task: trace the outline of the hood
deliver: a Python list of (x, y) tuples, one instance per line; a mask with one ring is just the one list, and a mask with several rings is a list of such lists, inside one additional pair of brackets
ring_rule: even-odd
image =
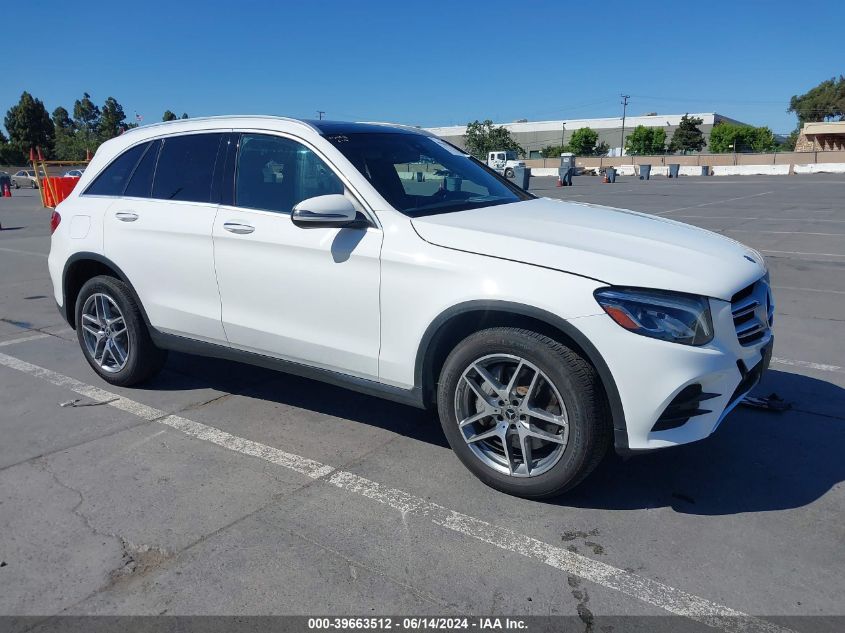
[(637, 212), (594, 205), (541, 198), (534, 200), (451, 213), (414, 218), (411, 223), (424, 240), (439, 246), (546, 267), (591, 278), (611, 285), (641, 287), (676, 291), (729, 300), (735, 292), (757, 280), (765, 271), (765, 264), (759, 253), (733, 240), (706, 230), (664, 218)]

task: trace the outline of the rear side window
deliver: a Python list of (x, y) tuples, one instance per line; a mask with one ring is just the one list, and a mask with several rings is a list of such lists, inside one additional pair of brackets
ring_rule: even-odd
[(160, 199), (201, 202), (209, 202), (210, 198), (215, 164), (222, 133), (179, 136), (164, 139), (155, 170), (152, 197)]
[(235, 205), (242, 207), (289, 213), (296, 204), (308, 198), (321, 195), (345, 193), (343, 184), (327, 165), (310, 149), (298, 142), (285, 138), (264, 135), (244, 134), (241, 138), (237, 162), (235, 193)]
[(161, 141), (154, 141), (147, 149), (131, 176), (123, 195), (129, 197), (149, 198), (151, 194), (154, 174), (159, 151), (161, 145)]
[(130, 176), (149, 143), (143, 143), (129, 149), (112, 161), (85, 191), (84, 195), (121, 196)]

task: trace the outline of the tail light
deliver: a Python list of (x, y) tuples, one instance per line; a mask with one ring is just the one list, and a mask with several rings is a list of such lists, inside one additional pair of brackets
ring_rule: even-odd
[(51, 215), (50, 222), (50, 230), (51, 236), (55, 232), (59, 225), (61, 221), (61, 217), (59, 213), (54, 210)]

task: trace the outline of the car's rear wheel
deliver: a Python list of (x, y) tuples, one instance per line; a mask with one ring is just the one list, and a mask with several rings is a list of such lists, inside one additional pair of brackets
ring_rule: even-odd
[(139, 308), (126, 284), (109, 276), (97, 276), (84, 284), (78, 295), (75, 314), (78, 340), (88, 363), (103, 379), (112, 384), (123, 386), (129, 386), (143, 382), (157, 374), (161, 369), (168, 354), (154, 345), (150, 337)]
[(540, 498), (558, 495), (575, 486), (589, 474), (605, 454), (610, 438), (611, 426), (600, 382), (592, 366), (575, 351), (546, 336), (518, 328), (492, 328), (472, 334), (456, 346), (445, 362), (438, 386), (438, 409), (445, 434), (454, 451), (464, 464), (485, 483), (507, 493), (530, 498)]

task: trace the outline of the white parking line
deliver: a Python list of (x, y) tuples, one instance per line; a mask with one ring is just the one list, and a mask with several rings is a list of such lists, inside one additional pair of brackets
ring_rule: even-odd
[(9, 248), (4, 247), (0, 247), (0, 252), (6, 252), (18, 254), (31, 255), (40, 257), (47, 258), (48, 254)]
[(833, 372), (843, 372), (843, 368), (835, 365), (815, 363), (811, 362), (772, 357), (771, 361), (774, 363), (820, 371)]
[(682, 218), (703, 219), (729, 219), (747, 221), (779, 221), (800, 222), (802, 223), (811, 222), (845, 223), (845, 219), (800, 218), (786, 218), (770, 216), (768, 217), (752, 217), (730, 216), (689, 215), (679, 215), (674, 217)]
[(772, 231), (764, 230), (742, 229), (732, 229), (724, 229), (724, 232), (734, 232), (758, 234), (789, 235), (799, 235), (822, 236), (845, 237), (845, 233), (823, 233), (815, 232), (793, 231)]
[(840, 294), (845, 295), (845, 291), (829, 289), (823, 289), (809, 288), (786, 286), (772, 286), (773, 289), (780, 290), (802, 291), (809, 292)]
[(735, 201), (763, 196), (773, 193), (773, 191), (769, 191), (727, 199), (708, 202), (690, 206), (673, 209), (654, 213), (654, 215), (662, 215), (678, 211), (704, 207), (716, 204), (720, 204)]
[(0, 347), (3, 347), (25, 342), (37, 340), (50, 337), (50, 334), (39, 333), (14, 339), (4, 341), (0, 341)]
[(764, 249), (757, 249), (763, 253), (778, 254), (793, 255), (810, 256), (839, 257), (837, 258), (845, 257), (845, 254), (822, 253), (806, 252), (799, 252), (787, 251)]
[(336, 487), (378, 502), (402, 512), (426, 518), (437, 525), (622, 593), (645, 603), (731, 633), (794, 633), (792, 630), (713, 602), (657, 581), (624, 570), (525, 535), (449, 509), (403, 491), (385, 486), (352, 473), (339, 470), (313, 460), (233, 435), (219, 429), (153, 408), (6, 354), (0, 353), (0, 365), (43, 379), (51, 383), (147, 420), (164, 424), (189, 436), (293, 470), (314, 479), (319, 479)]

